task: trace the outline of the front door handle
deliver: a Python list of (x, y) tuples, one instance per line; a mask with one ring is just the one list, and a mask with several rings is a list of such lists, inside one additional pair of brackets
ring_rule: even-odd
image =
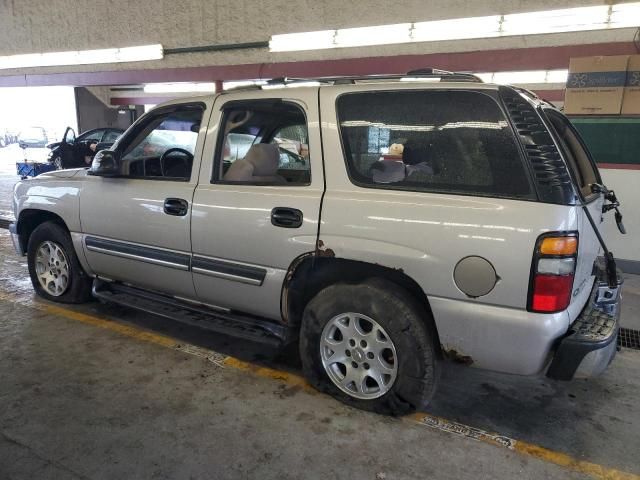
[(188, 203), (186, 200), (178, 198), (167, 198), (164, 202), (164, 213), (175, 216), (183, 216), (187, 214), (188, 210)]
[(297, 209), (285, 207), (274, 207), (271, 212), (271, 221), (272, 225), (285, 228), (299, 228), (303, 222), (303, 213)]

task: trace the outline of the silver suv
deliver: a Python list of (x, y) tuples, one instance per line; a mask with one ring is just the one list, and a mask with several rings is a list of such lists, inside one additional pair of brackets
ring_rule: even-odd
[(34, 290), (49, 301), (76, 303), (95, 297), (227, 334), (279, 345), (298, 342), (305, 375), (314, 386), (354, 406), (383, 413), (401, 414), (424, 406), (433, 395), (444, 358), (487, 369), (521, 375), (545, 374), (558, 380), (600, 374), (615, 356), (618, 326), (620, 281), (613, 258), (598, 233), (604, 210), (618, 209), (614, 194), (603, 186), (595, 164), (569, 120), (551, 105), (522, 89), (482, 83), (473, 75), (422, 70), (405, 76), (319, 79), (313, 85), (285, 79), (262, 86), (166, 103), (143, 116), (108, 150), (98, 152), (90, 168), (54, 172), (17, 183), (14, 199), (16, 222), (10, 227), (17, 251), (26, 256)]

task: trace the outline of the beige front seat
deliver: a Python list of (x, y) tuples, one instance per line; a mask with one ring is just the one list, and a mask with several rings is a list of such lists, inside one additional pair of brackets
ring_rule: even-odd
[(285, 179), (277, 174), (279, 163), (279, 150), (276, 144), (256, 144), (251, 146), (244, 158), (235, 161), (229, 168), (223, 178), (224, 181), (262, 183), (266, 182), (285, 183)]

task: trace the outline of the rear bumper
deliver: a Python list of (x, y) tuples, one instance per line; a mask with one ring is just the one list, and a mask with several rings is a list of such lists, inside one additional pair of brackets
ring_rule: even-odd
[(559, 340), (553, 359), (547, 371), (548, 377), (560, 380), (570, 380), (576, 377), (580, 378), (596, 376), (604, 372), (615, 356), (617, 349), (621, 296), (621, 276), (616, 288), (610, 288), (601, 275), (595, 282), (589, 301), (582, 312), (571, 326), (567, 334)]

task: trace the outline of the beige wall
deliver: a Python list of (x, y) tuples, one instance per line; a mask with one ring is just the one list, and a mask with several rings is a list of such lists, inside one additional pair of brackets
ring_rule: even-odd
[(617, 258), (639, 262), (637, 268), (640, 268), (640, 243), (639, 237), (640, 233), (640, 215), (637, 210), (640, 203), (640, 191), (638, 187), (640, 180), (640, 171), (634, 170), (600, 169), (602, 179), (608, 188), (615, 190), (617, 196), (621, 203), (621, 211), (624, 217), (623, 222), (627, 231), (627, 235), (621, 235), (618, 231), (614, 219), (613, 212), (605, 214), (606, 224), (604, 236), (609, 248)]
[[(387, 0), (266, 0), (260, 1), (238, 0), (49, 0), (0, 0), (0, 55), (160, 43), (167, 48), (222, 43), (230, 43), (268, 40), (272, 34), (417, 21), (518, 12), (603, 4), (605, 0), (485, 0), (410, 0), (391, 2)], [(154, 68), (342, 58), (384, 55), (427, 53), (627, 41), (633, 38), (633, 29), (480, 40), (413, 44), (305, 52), (271, 53), (263, 49), (209, 53), (171, 55), (160, 61), (102, 66), (56, 67), (0, 71), (0, 75), (27, 73), (77, 72), (128, 69)]]

